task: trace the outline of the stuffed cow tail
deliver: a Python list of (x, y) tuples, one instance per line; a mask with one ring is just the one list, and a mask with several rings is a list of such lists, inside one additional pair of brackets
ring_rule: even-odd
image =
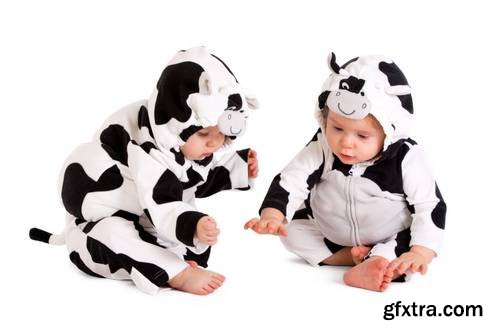
[(61, 245), (65, 244), (65, 242), (64, 233), (58, 234), (53, 234), (43, 230), (36, 228), (31, 228), (29, 232), (29, 236), (32, 240), (44, 242), (50, 244), (57, 245)]

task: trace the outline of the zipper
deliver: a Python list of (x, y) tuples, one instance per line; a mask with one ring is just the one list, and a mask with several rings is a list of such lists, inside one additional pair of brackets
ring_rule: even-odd
[(359, 166), (356, 164), (354, 164), (349, 171), (349, 176), (346, 177), (346, 189), (347, 213), (349, 221), (351, 225), (352, 231), (351, 238), (352, 242), (358, 246), (361, 245), (359, 234), (359, 226), (355, 215), (355, 211), (354, 188), (353, 177), (359, 176)]

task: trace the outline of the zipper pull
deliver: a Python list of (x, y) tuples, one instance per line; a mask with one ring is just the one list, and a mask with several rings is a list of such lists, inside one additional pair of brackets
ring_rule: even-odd
[(353, 175), (358, 168), (359, 166), (356, 164), (352, 165), (352, 166), (348, 173), (350, 174), (348, 175)]

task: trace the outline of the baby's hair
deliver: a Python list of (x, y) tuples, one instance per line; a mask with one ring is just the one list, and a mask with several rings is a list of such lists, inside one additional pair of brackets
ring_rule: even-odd
[(321, 114), (324, 120), (326, 121), (328, 117), (329, 112), (330, 112), (329, 108), (325, 105), (321, 110)]

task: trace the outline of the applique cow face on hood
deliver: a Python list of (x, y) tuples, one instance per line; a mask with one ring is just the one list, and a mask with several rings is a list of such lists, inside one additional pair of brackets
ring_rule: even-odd
[(168, 150), (183, 145), (191, 135), (202, 128), (210, 126), (218, 126), (219, 130), (231, 140), (245, 133), (249, 109), (259, 108), (257, 99), (242, 89), (233, 73), (223, 61), (214, 55), (209, 53), (205, 47), (197, 47), (186, 50), (181, 50), (173, 58), (163, 72), (148, 102), (148, 113), (155, 141), (160, 150)]
[(332, 72), (323, 85), (321, 94), (319, 96), (316, 111), (317, 118), (323, 131), (326, 128), (322, 111), (324, 107), (345, 117), (352, 119), (362, 119), (370, 113), (379, 121), (386, 135), (384, 146), (385, 151), (391, 143), (410, 136), (411, 119), (413, 112), (413, 104), (408, 83), (404, 75), (394, 62), (384, 56), (365, 56), (352, 59), (342, 66), (337, 64), (335, 55), (332, 51), (328, 58), (328, 64)]

